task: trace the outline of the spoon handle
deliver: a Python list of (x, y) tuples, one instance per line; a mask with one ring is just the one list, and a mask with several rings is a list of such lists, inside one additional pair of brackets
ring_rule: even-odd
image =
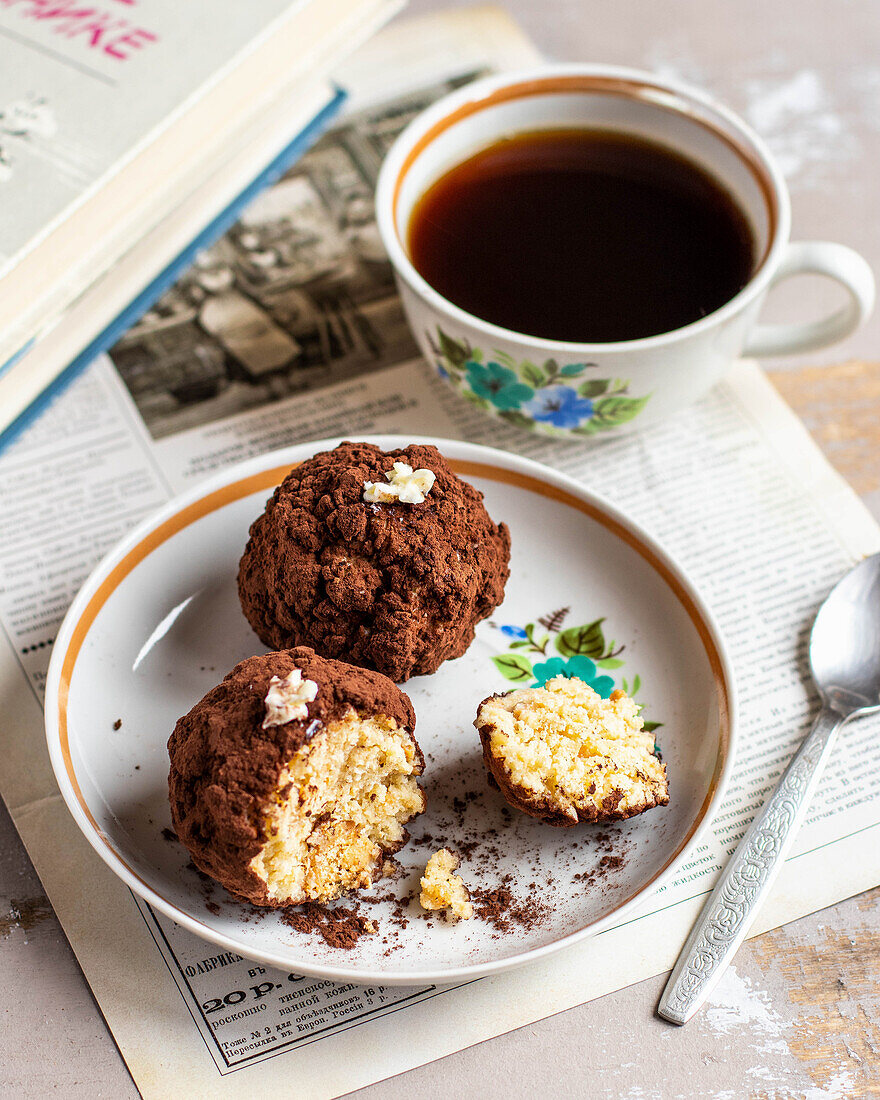
[(811, 730), (790, 762), (772, 795), (753, 820), (711, 894), (678, 959), (658, 1006), (658, 1015), (681, 1026), (696, 1012), (715, 985), (745, 938), (757, 911), (774, 882), (805, 815), (813, 792), (834, 742), (836, 733), (847, 718), (824, 706)]

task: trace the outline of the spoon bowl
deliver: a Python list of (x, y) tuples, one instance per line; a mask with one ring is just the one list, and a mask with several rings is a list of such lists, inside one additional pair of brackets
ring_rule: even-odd
[(863, 560), (841, 579), (820, 607), (812, 629), (810, 641), (810, 664), (814, 681), (825, 704), (841, 715), (853, 716), (858, 712), (868, 713), (880, 708), (880, 555), (876, 554)]

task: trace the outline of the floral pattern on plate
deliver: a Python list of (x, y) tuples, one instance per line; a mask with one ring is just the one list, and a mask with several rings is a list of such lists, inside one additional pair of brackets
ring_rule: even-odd
[[(640, 675), (635, 675), (632, 680), (622, 676), (618, 685), (608, 671), (620, 669), (626, 662), (621, 656), (626, 647), (605, 639), (603, 617), (581, 625), (563, 628), (571, 609), (567, 606), (547, 614), (524, 626), (490, 623), (508, 640), (508, 651), (492, 658), (497, 669), (506, 680), (521, 686), (541, 686), (548, 680), (559, 675), (580, 679), (591, 687), (604, 699), (618, 686), (634, 699), (642, 685)], [(644, 729), (650, 732), (660, 727), (663, 723), (645, 720)]]

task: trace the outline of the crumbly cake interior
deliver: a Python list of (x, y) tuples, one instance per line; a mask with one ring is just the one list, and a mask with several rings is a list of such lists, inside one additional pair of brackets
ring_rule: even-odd
[(454, 874), (459, 864), (459, 859), (447, 849), (442, 848), (430, 857), (420, 882), (421, 891), (419, 900), (422, 907), (427, 910), (446, 910), (446, 920), (469, 919), (473, 916), (473, 907), (470, 901), (469, 894), (460, 876)]
[(411, 738), (393, 719), (382, 716), (359, 717), (352, 709), (341, 719), (330, 723), (297, 752), (281, 774), (273, 798), (265, 811), (264, 830), (267, 841), (249, 866), (265, 882), (270, 899), (283, 904), (330, 900), (349, 890), (369, 885), (382, 874), (383, 853), (396, 848), (403, 838), (403, 823), (424, 809), (424, 797), (414, 777), (419, 761)]
[(592, 816), (610, 802), (619, 816), (629, 815), (669, 800), (664, 766), (654, 754), (654, 734), (644, 731), (636, 702), (617, 689), (607, 701), (581, 680), (557, 676), (542, 687), (521, 689), (483, 702), (478, 717), (479, 727), (491, 726), (490, 751), (505, 764), (512, 783), (533, 800), (546, 800), (574, 820), (581, 810)]

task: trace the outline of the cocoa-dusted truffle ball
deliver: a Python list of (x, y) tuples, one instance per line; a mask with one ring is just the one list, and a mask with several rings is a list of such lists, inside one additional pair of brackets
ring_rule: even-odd
[(190, 852), (195, 865), (238, 896), (261, 906), (284, 906), (309, 901), (328, 901), (347, 891), (367, 886), (381, 876), (385, 859), (408, 839), (403, 823), (424, 810), (424, 796), (416, 781), (425, 763), (414, 736), (415, 718), (410, 699), (382, 674), (319, 657), (304, 647), (243, 660), (177, 724), (168, 744), (171, 763), (169, 786), (172, 819), (177, 835)]
[(261, 640), (274, 649), (305, 643), (327, 657), (336, 657), (383, 672), (398, 683), (414, 675), (433, 673), (444, 660), (462, 655), (473, 640), (475, 624), (489, 615), (502, 600), (508, 569), (510, 541), (508, 527), (491, 522), (478, 491), (457, 477), (435, 447), (415, 445), (386, 453), (372, 444), (345, 442), (302, 463), (289, 473), (252, 526), (238, 575), (242, 611)]
[(581, 822), (607, 822), (631, 817), (669, 802), (666, 769), (656, 754), (653, 734), (644, 730), (638, 705), (621, 690), (615, 690), (607, 701), (580, 679), (557, 676), (541, 687), (525, 688), (489, 697), (480, 704), (475, 725), (481, 739), (485, 764), (509, 804), (554, 826), (573, 826)]

